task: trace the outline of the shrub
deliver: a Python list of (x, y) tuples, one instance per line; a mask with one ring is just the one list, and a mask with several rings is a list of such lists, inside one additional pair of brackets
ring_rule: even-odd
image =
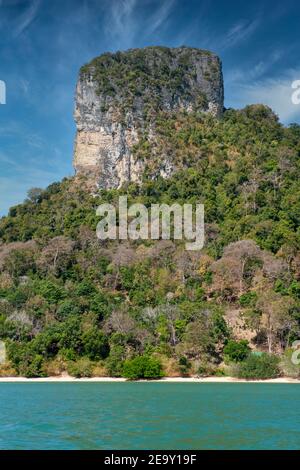
[(89, 280), (85, 279), (85, 280), (78, 284), (75, 293), (79, 296), (90, 296), (90, 295), (95, 293), (95, 288), (94, 286)]
[(91, 361), (87, 358), (82, 358), (78, 360), (79, 361), (69, 363), (67, 370), (70, 375), (75, 377), (78, 378), (87, 377), (91, 377), (92, 375), (93, 365)]
[(233, 340), (229, 340), (227, 344), (224, 348), (224, 354), (226, 358), (230, 361), (236, 362), (240, 362), (246, 359), (250, 352), (250, 349), (248, 345), (248, 341), (246, 340), (235, 341)]
[(277, 356), (272, 355), (265, 353), (260, 354), (262, 355), (251, 354), (242, 362), (238, 365), (236, 372), (237, 377), (241, 378), (250, 379), (262, 379), (275, 378), (280, 376), (279, 364), (279, 360)]
[(97, 362), (93, 367), (92, 372), (92, 376), (95, 377), (105, 377), (110, 376), (104, 363), (102, 362)]
[(98, 329), (93, 327), (83, 333), (82, 340), (84, 352), (88, 358), (92, 360), (96, 360), (103, 359), (107, 357), (109, 353), (109, 345), (106, 337), (103, 332)]
[(75, 361), (77, 356), (76, 352), (73, 349), (63, 348), (59, 350), (59, 356), (57, 357), (63, 361)]
[(225, 369), (221, 367), (216, 367), (218, 368), (215, 368), (212, 374), (213, 376), (218, 377), (223, 377), (227, 375)]
[(257, 296), (256, 292), (248, 292), (244, 294), (242, 294), (239, 298), (239, 302), (242, 307), (254, 307), (257, 301)]
[(133, 359), (125, 361), (123, 365), (122, 375), (127, 378), (131, 380), (144, 379), (155, 379), (163, 377), (162, 365), (161, 365), (160, 361), (154, 358), (147, 356), (138, 356)]
[(123, 362), (125, 358), (125, 350), (124, 346), (120, 345), (113, 345), (110, 350), (110, 354), (105, 363), (109, 376), (116, 377), (121, 377), (122, 375), (122, 370)]
[(5, 363), (0, 365), (0, 377), (13, 377), (17, 375), (17, 373), (15, 369), (14, 369), (10, 363)]
[(62, 287), (54, 283), (47, 279), (48, 280), (41, 280), (35, 283), (35, 291), (37, 295), (40, 295), (45, 298), (48, 302), (52, 304), (56, 304), (65, 297), (65, 293)]
[(205, 365), (200, 365), (198, 369), (197, 374), (200, 377), (206, 377), (210, 375), (211, 375), (211, 369)]
[[(178, 358), (170, 357), (170, 355), (166, 355), (160, 352), (159, 357), (158, 357), (162, 364), (164, 375), (168, 377), (180, 377), (184, 375), (186, 375), (179, 369), (182, 369), (181, 368), (179, 364)], [(190, 370), (186, 374), (187, 376), (190, 375)]]
[(43, 360), (44, 360), (43, 356), (37, 354), (30, 357), (31, 356), (26, 357), (26, 359), (22, 363), (19, 368), (19, 374), (28, 378), (46, 377), (46, 373), (43, 367)]
[(295, 378), (299, 378), (300, 376), (300, 364), (294, 364), (292, 361), (292, 356), (295, 351), (294, 349), (289, 349), (285, 351), (284, 355), (281, 359), (279, 367), (282, 372), (284, 376)]
[(197, 375), (200, 377), (217, 376), (222, 376), (226, 375), (224, 370), (223, 369), (216, 366), (215, 364), (204, 361), (199, 366), (197, 371)]
[(185, 376), (189, 375), (190, 370), (191, 368), (191, 364), (189, 360), (184, 356), (181, 356), (179, 359), (179, 368), (181, 375)]
[(19, 375), (24, 376), (29, 378), (40, 377), (44, 377), (46, 374), (44, 368), (44, 357), (40, 354), (36, 353), (31, 346), (31, 344), (29, 343), (7, 342), (7, 352), (8, 358), (12, 365), (16, 370)]
[(57, 312), (57, 316), (59, 320), (63, 320), (67, 317), (71, 315), (77, 315), (81, 312), (78, 306), (74, 300), (68, 299), (62, 302), (58, 307)]
[(66, 367), (66, 365), (64, 361), (60, 358), (56, 358), (56, 359), (49, 360), (45, 362), (43, 368), (45, 372), (46, 375), (50, 377), (59, 376), (65, 371)]

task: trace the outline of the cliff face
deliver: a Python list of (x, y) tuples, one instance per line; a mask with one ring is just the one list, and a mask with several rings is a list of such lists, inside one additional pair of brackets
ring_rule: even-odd
[[(170, 113), (178, 111), (202, 111), (211, 113), (215, 116), (221, 116), (223, 109), (223, 85), (221, 63), (217, 56), (207, 51), (183, 47), (173, 49), (158, 47), (143, 48), (113, 54), (105, 53), (81, 69), (76, 92), (75, 119), (77, 127), (75, 146), (74, 166), (77, 174), (87, 176), (91, 188), (116, 188), (129, 181), (140, 181), (145, 167), (145, 161), (137, 158), (134, 154), (134, 146), (146, 136), (149, 141), (155, 141), (155, 120), (160, 113)], [(170, 158), (162, 155), (158, 172), (163, 176), (170, 176), (175, 168)]]

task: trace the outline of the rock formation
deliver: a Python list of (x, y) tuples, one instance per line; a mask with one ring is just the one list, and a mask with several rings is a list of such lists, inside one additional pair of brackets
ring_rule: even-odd
[[(133, 49), (125, 52), (109, 53), (103, 54), (81, 68), (76, 93), (75, 118), (77, 129), (75, 145), (74, 166), (77, 174), (86, 176), (91, 188), (116, 188), (130, 181), (139, 182), (143, 174), (145, 163), (135, 157), (133, 150), (135, 144), (147, 133), (147, 138), (155, 139), (155, 120), (159, 114), (165, 112), (172, 113), (182, 111), (190, 112), (197, 111), (209, 112), (216, 116), (221, 116), (223, 109), (223, 84), (221, 63), (218, 57), (211, 52), (193, 48), (182, 47), (178, 48), (149, 47), (144, 49)], [(159, 173), (166, 178), (174, 171), (173, 164), (162, 155)]]

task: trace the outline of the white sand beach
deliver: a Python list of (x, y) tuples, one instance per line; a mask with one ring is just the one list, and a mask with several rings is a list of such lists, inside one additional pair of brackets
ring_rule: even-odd
[[(273, 379), (259, 380), (251, 380), (239, 379), (232, 377), (167, 377), (157, 380), (141, 380), (138, 382), (161, 383), (271, 383), (278, 384), (283, 383), (300, 384), (300, 379), (295, 379), (287, 377), (281, 377)], [(0, 383), (6, 383), (10, 382), (17, 383), (24, 383), (31, 382), (38, 383), (42, 382), (46, 383), (55, 382), (100, 382), (104, 383), (123, 382), (127, 382), (127, 379), (123, 378), (105, 377), (75, 378), (68, 375), (63, 375), (61, 376), (38, 378), (12, 377), (0, 377)]]

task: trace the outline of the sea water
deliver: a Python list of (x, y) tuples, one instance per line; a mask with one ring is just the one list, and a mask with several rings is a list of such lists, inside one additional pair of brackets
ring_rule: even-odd
[(0, 383), (0, 449), (159, 449), (300, 449), (300, 384), (209, 383), (79, 383), (30, 383)]

